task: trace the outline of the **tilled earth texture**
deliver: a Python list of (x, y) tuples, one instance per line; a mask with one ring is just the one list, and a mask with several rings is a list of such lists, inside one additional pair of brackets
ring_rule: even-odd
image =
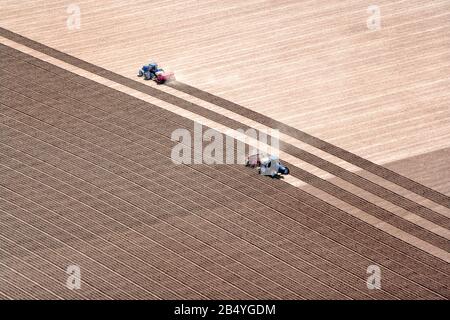
[[(301, 124), (302, 103), (315, 91), (296, 92), (292, 101), (286, 98), (283, 113), (290, 112), (297, 122), (276, 116), (278, 97), (272, 97), (271, 107), (257, 109), (262, 90), (256, 82), (249, 84), (237, 78), (226, 88), (213, 85), (198, 74), (198, 81), (185, 77), (161, 86), (138, 79), (134, 73), (145, 61), (136, 61), (131, 74), (104, 62), (87, 45), (84, 56), (80, 39), (73, 52), (50, 38), (50, 27), (41, 26), (42, 38), (22, 28), (17, 7), (7, 1), (1, 1), (9, 8), (0, 29), (0, 299), (448, 299), (450, 295), (450, 175), (450, 121), (448, 92), (432, 86), (448, 86), (448, 78), (441, 72), (450, 62), (448, 53), (440, 53), (439, 48), (449, 45), (448, 39), (432, 38), (440, 55), (434, 62), (441, 68), (423, 68), (424, 74), (415, 78), (424, 92), (409, 97), (407, 103), (434, 104), (432, 121), (427, 111), (405, 114), (404, 123), (388, 126), (377, 137), (367, 121), (367, 133), (357, 133), (346, 123), (332, 122), (334, 111), (338, 120), (343, 114), (330, 107), (328, 111), (311, 97), (311, 108), (305, 110), (314, 122), (327, 113), (328, 130)], [(211, 127), (218, 132), (266, 128), (278, 129), (280, 136), (280, 157), (290, 169), (290, 175), (280, 179), (271, 179), (241, 164), (175, 164), (171, 156), (178, 143), (172, 136), (176, 130), (183, 130), (194, 137), (195, 123), (202, 123), (204, 132)], [(284, 13), (284, 6), (302, 6), (294, 1), (254, 1), (254, 14), (240, 2), (232, 1), (249, 20), (255, 14), (263, 14), (273, 5), (275, 15)], [(436, 28), (440, 30), (440, 16), (448, 31), (448, 1), (432, 1), (422, 11), (436, 15)], [(364, 109), (362, 100), (360, 112), (349, 101), (348, 118), (364, 116), (374, 121), (387, 122), (375, 109)], [(423, 137), (415, 143), (406, 139), (414, 129), (414, 120)], [(394, 105), (402, 101), (394, 91), (384, 96)], [(364, 1), (351, 1), (345, 4), (353, 11)], [(314, 77), (327, 79), (333, 75), (328, 72), (318, 71)], [(321, 30), (304, 26), (304, 32), (313, 35)], [(357, 137), (374, 149), (364, 150)], [(320, 54), (305, 43), (312, 57)], [(209, 44), (198, 41), (199, 49), (206, 50)], [(267, 74), (266, 91), (274, 79)], [(250, 27), (241, 35), (246, 39), (252, 31)], [(339, 84), (329, 90), (337, 92), (344, 87)], [(192, 160), (195, 155), (194, 145), (189, 143)], [(317, 8), (328, 6), (324, 1), (317, 1)], [(296, 24), (292, 21), (285, 25), (289, 31)], [(218, 71), (219, 58), (210, 70)], [(398, 7), (401, 0), (384, 5)], [(405, 40), (405, 47), (419, 45)], [(314, 19), (327, 19), (325, 12)], [(361, 6), (363, 17), (368, 3)], [(186, 48), (186, 56), (196, 56)], [(317, 103), (317, 119), (312, 110)], [(229, 40), (218, 38), (218, 45)], [(398, 84), (410, 90), (406, 82)], [(131, 53), (122, 60), (132, 60)], [(348, 38), (347, 46), (355, 46)]]

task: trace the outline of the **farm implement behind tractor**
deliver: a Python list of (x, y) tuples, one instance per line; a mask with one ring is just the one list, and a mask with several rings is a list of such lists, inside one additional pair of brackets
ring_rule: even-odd
[(152, 62), (147, 65), (144, 65), (138, 72), (138, 76), (144, 78), (144, 80), (152, 80), (156, 82), (158, 84), (163, 84), (169, 81), (175, 80), (175, 77), (173, 72), (166, 72), (162, 69), (158, 67), (157, 63)]
[(256, 154), (248, 157), (245, 164), (246, 166), (254, 168), (257, 167), (258, 169), (258, 173), (262, 175), (271, 176), (272, 178), (283, 175), (288, 175), (290, 171), (289, 171), (288, 167), (284, 166), (280, 161), (278, 157), (272, 155), (264, 154)]

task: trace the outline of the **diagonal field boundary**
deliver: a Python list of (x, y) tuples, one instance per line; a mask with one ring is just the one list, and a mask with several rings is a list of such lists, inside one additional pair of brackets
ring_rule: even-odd
[(385, 179), (430, 200), (450, 209), (450, 197), (447, 196), (433, 189), (423, 185), (398, 173), (368, 160), (341, 148), (288, 125), (257, 112), (244, 107), (238, 104), (178, 81), (167, 85), (173, 88), (203, 100), (221, 107), (270, 127), (278, 129), (283, 133), (337, 157)]
[[(295, 138), (316, 148), (333, 155), (400, 186), (406, 189), (450, 209), (450, 197), (386, 168), (313, 136), (237, 104), (183, 83), (175, 82), (169, 85), (175, 89), (189, 94), (193, 96), (226, 109), (270, 127), (278, 129), (283, 133)], [(143, 85), (135, 81), (52, 48), (0, 27), (0, 35), (14, 41), (88, 71), (143, 92)], [(159, 99), (168, 101), (179, 100), (183, 103), (184, 108), (199, 114), (201, 107), (153, 87), (145, 86), (145, 92)], [(411, 210), (425, 218), (430, 220), (430, 215), (436, 217), (432, 211), (422, 207), (411, 201), (406, 201), (401, 207)], [(356, 179), (358, 187), (364, 186), (363, 179)], [(368, 184), (363, 188), (374, 194), (381, 194), (366, 189), (367, 185), (373, 188), (374, 184)], [(333, 170), (332, 174), (341, 175), (343, 171)], [(378, 186), (377, 191), (388, 191)], [(388, 197), (388, 201), (392, 202), (393, 197)], [(212, 115), (220, 115), (208, 110)], [(401, 201), (407, 200), (400, 196)], [(444, 225), (448, 221), (444, 219)]]

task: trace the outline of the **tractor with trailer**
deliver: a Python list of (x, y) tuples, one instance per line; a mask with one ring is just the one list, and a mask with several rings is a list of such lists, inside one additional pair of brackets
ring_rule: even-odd
[(262, 175), (269, 176), (273, 178), (278, 177), (282, 175), (288, 175), (290, 171), (289, 172), (289, 168), (283, 165), (277, 156), (265, 154), (263, 153), (261, 154), (257, 154), (247, 157), (245, 164), (246, 166), (254, 168), (257, 167), (258, 169), (258, 173)]
[(152, 80), (156, 82), (158, 84), (163, 84), (169, 81), (174, 80), (175, 80), (175, 77), (173, 72), (165, 72), (163, 69), (159, 68), (158, 64), (154, 62), (152, 62), (147, 65), (144, 65), (138, 72), (138, 77), (143, 77), (145, 81), (146, 80)]

